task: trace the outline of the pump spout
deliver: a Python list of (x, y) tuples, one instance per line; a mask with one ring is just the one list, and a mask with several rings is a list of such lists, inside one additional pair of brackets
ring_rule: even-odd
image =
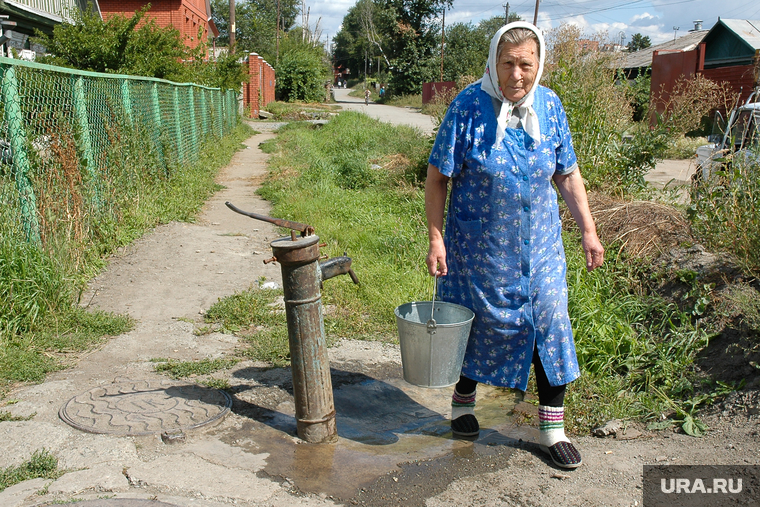
[(320, 273), (321, 281), (329, 279), (342, 274), (348, 274), (356, 285), (360, 282), (351, 268), (352, 259), (346, 256), (342, 256), (340, 257), (336, 257), (323, 261), (319, 262)]

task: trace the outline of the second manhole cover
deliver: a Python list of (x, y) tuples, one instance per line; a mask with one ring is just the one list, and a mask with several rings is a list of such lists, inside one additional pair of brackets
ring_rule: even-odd
[(145, 435), (161, 433), (165, 431), (188, 430), (208, 424), (222, 418), (230, 411), (232, 399), (226, 392), (194, 384), (161, 380), (151, 381), (125, 381), (109, 384), (92, 389), (69, 400), (59, 411), (60, 418), (73, 427), (87, 432), (126, 435)]

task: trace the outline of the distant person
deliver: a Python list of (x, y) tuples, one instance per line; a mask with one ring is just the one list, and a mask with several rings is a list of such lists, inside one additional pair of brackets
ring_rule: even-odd
[(365, 102), (365, 106), (369, 104), (370, 93), (371, 93), (369, 89), (367, 88), (364, 93)]
[(379, 95), (381, 99), (384, 97), (385, 93), (385, 89), (384, 85), (382, 85), (379, 92)]
[[(519, 21), (502, 27), (493, 37), (483, 78), (464, 89), (453, 101), (441, 123), (429, 160), (425, 190), (425, 202), (430, 246), (426, 261), (430, 275), (442, 277), (438, 284), (439, 299), (469, 307), (475, 314), (460, 377), (453, 393), (451, 427), (454, 435), (475, 436), (480, 428), (474, 412), (477, 383), (527, 390), (531, 363), (534, 368), (539, 399), (539, 446), (558, 467), (571, 469), (582, 465), (581, 454), (564, 433), (564, 400), (566, 385), (580, 376), (568, 309), (568, 291), (556, 186), (578, 226), (588, 272), (602, 265), (604, 252), (590, 210), (564, 109), (556, 93), (538, 84), (542, 73), (546, 48), (541, 32), (531, 24)], [(451, 188), (445, 232), (443, 226), (449, 181)]]

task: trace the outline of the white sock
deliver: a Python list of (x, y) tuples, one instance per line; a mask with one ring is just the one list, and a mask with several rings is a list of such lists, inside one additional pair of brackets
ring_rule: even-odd
[(569, 442), (569, 439), (565, 436), (564, 429), (564, 407), (554, 407), (539, 405), (539, 444), (543, 446), (550, 447), (561, 441)]
[(475, 400), (476, 394), (475, 390), (471, 394), (463, 395), (459, 393), (455, 390), (452, 399), (452, 411), (451, 420), (455, 420), (463, 415), (470, 414), (474, 415)]

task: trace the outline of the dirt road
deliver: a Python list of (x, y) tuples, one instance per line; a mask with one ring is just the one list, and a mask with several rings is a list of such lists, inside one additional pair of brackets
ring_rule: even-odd
[[(330, 353), (339, 437), (337, 444), (313, 445), (301, 443), (296, 437), (290, 371), (246, 360), (213, 376), (230, 384), (228, 393), (199, 387), (194, 381), (173, 381), (154, 371), (155, 359), (193, 360), (224, 357), (239, 347), (235, 336), (201, 332), (201, 314), (219, 298), (263, 282), (281, 283), (278, 265), (261, 263), (272, 254), (268, 243), (278, 235), (271, 226), (232, 213), (222, 204), (229, 200), (242, 209), (267, 214), (270, 207), (253, 192), (266, 173), (265, 156), (257, 146), (272, 134), (254, 135), (218, 178), (224, 188), (207, 203), (196, 224), (173, 223), (156, 229), (112, 259), (107, 270), (93, 281), (84, 301), (91, 306), (134, 316), (137, 328), (82, 357), (73, 368), (51, 375), (43, 384), (21, 387), (0, 404), (0, 408), (17, 416), (33, 416), (29, 421), (0, 422), (0, 468), (17, 465), (43, 447), (56, 456), (65, 472), (58, 480), (34, 479), (0, 491), (0, 506), (25, 507), (83, 500), (104, 507), (139, 507), (152, 500), (183, 507), (368, 505), (449, 506), (640, 505), (642, 468), (646, 464), (760, 464), (757, 452), (758, 417), (751, 399), (741, 408), (731, 407), (707, 420), (713, 431), (702, 440), (671, 432), (648, 433), (632, 425), (615, 438), (578, 437), (585, 464), (572, 473), (555, 469), (537, 447), (535, 427), (516, 424), (535, 415), (535, 405), (518, 401), (513, 394), (484, 388), (479, 391), (477, 412), (484, 430), (476, 441), (454, 440), (447, 426), (451, 391), (415, 388), (402, 380), (397, 346), (344, 339)], [(423, 126), (427, 120), (413, 111), (370, 104), (368, 111)]]

